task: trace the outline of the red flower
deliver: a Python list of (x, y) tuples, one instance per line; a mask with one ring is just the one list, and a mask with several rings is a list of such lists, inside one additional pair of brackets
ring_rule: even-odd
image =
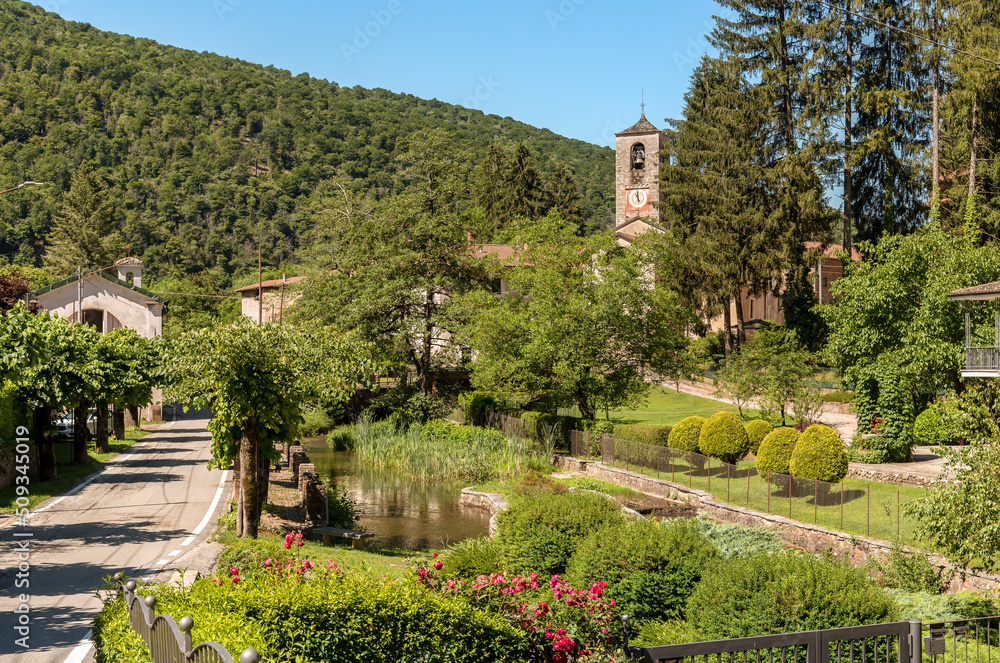
[(443, 567), (443, 563), (441, 562), (435, 562), (433, 565), (433, 566), (435, 570), (439, 570)]

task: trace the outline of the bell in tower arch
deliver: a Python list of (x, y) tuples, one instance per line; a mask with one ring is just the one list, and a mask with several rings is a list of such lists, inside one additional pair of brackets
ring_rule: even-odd
[(631, 147), (631, 163), (633, 169), (640, 169), (644, 168), (645, 160), (645, 149), (643, 143), (637, 143)]

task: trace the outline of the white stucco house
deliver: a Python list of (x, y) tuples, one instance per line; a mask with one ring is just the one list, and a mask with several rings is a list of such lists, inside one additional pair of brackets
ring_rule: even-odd
[[(151, 338), (161, 336), (164, 310), (167, 300), (141, 287), (143, 263), (139, 258), (125, 257), (114, 264), (115, 275), (108, 270), (85, 273), (82, 278), (74, 274), (34, 292), (32, 298), (38, 308), (72, 321), (79, 321), (82, 312), (82, 322), (92, 326), (103, 334), (122, 327), (134, 330), (140, 337)], [(158, 419), (162, 416), (162, 395), (159, 389), (154, 389), (151, 395), (151, 405), (143, 410), (140, 416)]]

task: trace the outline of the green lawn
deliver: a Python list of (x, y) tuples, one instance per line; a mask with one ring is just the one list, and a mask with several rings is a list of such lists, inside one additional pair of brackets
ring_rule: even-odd
[(762, 512), (780, 515), (805, 523), (814, 523), (833, 530), (926, 548), (927, 544), (914, 539), (914, 523), (899, 512), (906, 503), (925, 494), (926, 488), (892, 485), (849, 478), (836, 485), (796, 478), (790, 486), (786, 476), (773, 477), (771, 482), (756, 473), (755, 461), (741, 461), (734, 465), (726, 465), (720, 461), (674, 449), (617, 441), (612, 459), (610, 448), (606, 449), (604, 463), (712, 493), (718, 501)]
[[(33, 479), (28, 486), (29, 509), (33, 509), (40, 503), (71, 488), (87, 476), (103, 468), (109, 460), (129, 449), (135, 442), (150, 432), (137, 429), (127, 429), (125, 440), (112, 442), (109, 446), (109, 452), (98, 454), (92, 449), (88, 451), (89, 461), (86, 465), (72, 465), (72, 441), (56, 441), (55, 447), (57, 466), (57, 479), (44, 482)], [(16, 485), (0, 490), (0, 515), (9, 515), (15, 513)]]
[[(570, 488), (579, 488), (587, 490), (593, 490), (613, 496), (633, 497), (639, 495), (636, 491), (627, 487), (612, 483), (589, 478), (571, 477), (569, 478), (552, 478), (557, 483), (562, 484)], [(519, 478), (512, 480), (496, 480), (479, 484), (472, 488), (477, 491), (499, 493), (505, 500), (509, 500), (515, 495), (514, 488), (519, 482)]]
[[(646, 406), (637, 409), (615, 410), (610, 413), (612, 421), (623, 424), (675, 425), (684, 418), (697, 415), (707, 418), (719, 411), (739, 412), (736, 406), (706, 398), (678, 392), (668, 388), (656, 387), (650, 392)], [(756, 413), (756, 411), (744, 408), (744, 414)]]

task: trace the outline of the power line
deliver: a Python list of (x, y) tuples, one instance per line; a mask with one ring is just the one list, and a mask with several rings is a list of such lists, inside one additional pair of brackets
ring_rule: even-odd
[(889, 24), (848, 9), (832, 5), (822, 0), (815, 0), (820, 4), (834, 10), (840, 11), (851, 15), (863, 20), (871, 22), (886, 28), (927, 42), (931, 44), (956, 53), (960, 53), (968, 56), (994, 65), (1000, 68), (1000, 62), (995, 61), (942, 43), (929, 38)]
[(220, 295), (202, 294), (178, 292), (162, 291), (150, 290), (149, 292), (156, 294), (178, 295), (196, 297), (231, 299), (240, 299), (240, 296), (232, 295)]

